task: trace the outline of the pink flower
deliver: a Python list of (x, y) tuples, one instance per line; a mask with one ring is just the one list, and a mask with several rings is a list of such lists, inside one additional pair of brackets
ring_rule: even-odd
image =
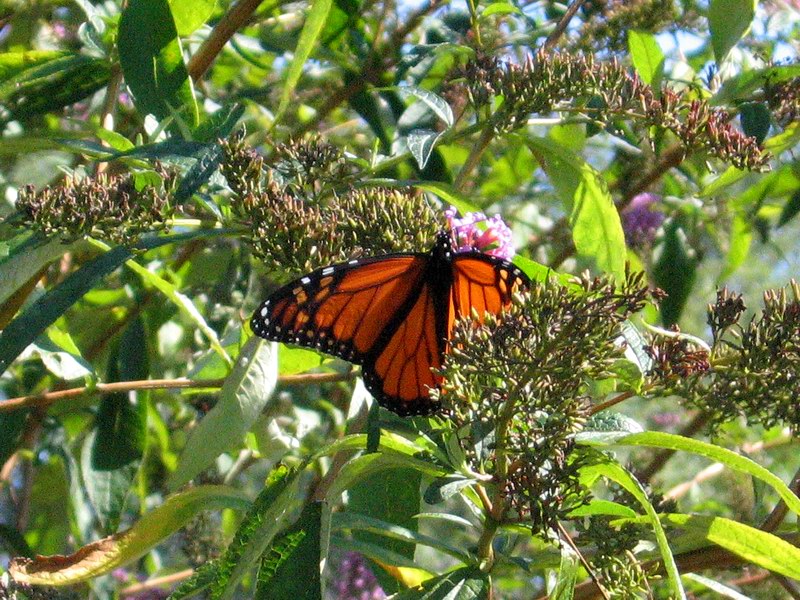
[[(456, 252), (478, 251), (507, 260), (511, 260), (515, 253), (511, 230), (503, 221), (499, 215), (489, 218), (483, 213), (479, 212), (467, 213), (463, 218), (456, 218), (457, 210), (451, 206), (445, 212), (448, 224), (454, 235)], [(483, 224), (484, 228), (479, 228), (477, 224)]]

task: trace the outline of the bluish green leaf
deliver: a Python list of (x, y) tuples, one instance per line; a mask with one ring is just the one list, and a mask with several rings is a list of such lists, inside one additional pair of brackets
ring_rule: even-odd
[(766, 104), (762, 102), (747, 102), (739, 106), (740, 119), (743, 132), (748, 136), (754, 137), (759, 145), (764, 141), (769, 131), (771, 123), (771, 114)]
[(176, 489), (189, 481), (214, 461), (220, 454), (241, 444), (245, 434), (255, 422), (271, 397), (277, 382), (277, 344), (266, 342), (254, 336), (250, 338), (241, 351), (233, 369), (226, 379), (219, 395), (219, 401), (192, 432), (181, 455), (178, 468), (169, 479), (169, 489)]
[(130, 0), (120, 19), (118, 39), (120, 62), (126, 82), (134, 97), (137, 107), (142, 114), (152, 114), (160, 121), (176, 113), (193, 128), (199, 123), (199, 114), (192, 84), (184, 62), (180, 43), (168, 0)]
[(711, 35), (711, 41), (717, 65), (724, 61), (730, 51), (749, 31), (754, 17), (757, 0), (710, 0), (708, 11), (708, 18)]
[(282, 93), (278, 109), (275, 114), (274, 123), (278, 123), (288, 107), (295, 89), (302, 73), (303, 68), (313, 49), (322, 31), (334, 0), (312, 0), (308, 14), (299, 38), (291, 63), (288, 68), (286, 80), (283, 85)]
[(454, 124), (454, 116), (448, 103), (438, 95), (428, 90), (413, 86), (403, 86), (395, 88), (389, 88), (398, 90), (403, 97), (413, 96), (423, 102), (429, 108), (443, 121), (448, 128)]
[(665, 224), (663, 242), (655, 248), (653, 274), (656, 285), (669, 295), (661, 301), (660, 307), (662, 322), (666, 327), (677, 322), (690, 295), (694, 282), (698, 261), (695, 251), (691, 248), (681, 224), (681, 219), (673, 218)]
[(466, 478), (459, 474), (452, 474), (434, 479), (428, 486), (424, 493), (423, 498), (427, 504), (439, 504), (461, 491), (461, 490), (474, 484), (474, 480)]
[(424, 169), (430, 157), (436, 142), (441, 134), (431, 130), (418, 129), (409, 133), (406, 138), (406, 143), (409, 151), (412, 155), (421, 169)]
[(628, 30), (628, 46), (635, 69), (643, 81), (654, 88), (659, 89), (664, 71), (665, 57), (658, 43), (654, 34), (648, 31)]

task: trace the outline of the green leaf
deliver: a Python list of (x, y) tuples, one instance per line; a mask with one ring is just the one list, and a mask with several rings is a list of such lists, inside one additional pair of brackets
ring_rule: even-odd
[[(0, 437), (0, 464), (4, 464), (18, 448), (22, 431), (28, 415), (28, 411), (19, 410), (8, 413), (0, 413), (0, 431), (4, 432)], [(2, 404), (2, 400), (0, 400), (0, 405)]]
[(495, 2), (488, 5), (481, 11), (480, 17), (484, 18), (495, 15), (516, 14), (523, 14), (519, 8), (508, 2)]
[(628, 30), (628, 46), (635, 69), (645, 83), (658, 90), (660, 86), (664, 71), (665, 57), (653, 33), (646, 31)]
[(459, 474), (451, 474), (434, 479), (428, 486), (424, 493), (423, 498), (427, 504), (440, 504), (461, 491), (461, 490), (474, 484), (476, 482)]
[(753, 230), (751, 224), (744, 214), (737, 213), (734, 217), (731, 229), (729, 241), (729, 248), (726, 257), (724, 268), (718, 279), (718, 283), (723, 282), (733, 274), (747, 259), (753, 238)]
[[(418, 520), (414, 518), (420, 511), (420, 496), (421, 474), (418, 470), (402, 467), (395, 467), (378, 471), (368, 478), (364, 478), (348, 489), (348, 510), (357, 513), (414, 531), (418, 531)], [(397, 540), (387, 541), (372, 533), (360, 531), (354, 536), (361, 541), (382, 545), (393, 552), (413, 558), (415, 549), (415, 544)]]
[(791, 195), (783, 206), (780, 216), (778, 220), (777, 227), (781, 227), (788, 223), (792, 219), (800, 212), (800, 189), (799, 189)]
[(726, 518), (679, 514), (668, 514), (663, 517), (665, 521), (688, 532), (699, 533), (707, 540), (760, 567), (796, 580), (800, 580), (800, 549), (777, 536), (759, 529)]
[(749, 31), (754, 17), (757, 4), (757, 0), (710, 0), (708, 11), (708, 18), (711, 35), (711, 41), (716, 61), (719, 66), (724, 61), (730, 51)]
[(652, 431), (641, 433), (612, 436), (601, 442), (592, 440), (583, 441), (580, 433), (576, 438), (577, 442), (593, 445), (641, 446), (683, 451), (699, 455), (723, 464), (736, 471), (748, 474), (762, 481), (773, 488), (793, 512), (800, 515), (800, 500), (781, 479), (768, 470), (749, 459), (724, 448), (705, 442), (673, 434)]
[(46, 265), (71, 250), (73, 246), (64, 244), (57, 240), (47, 239), (36, 235), (22, 234), (11, 239), (0, 243), (0, 280), (4, 283), (0, 288), (0, 305), (4, 304), (12, 294), (18, 290)]
[[(364, 543), (382, 547), (398, 557), (402, 556), (409, 560), (413, 560), (415, 552), (397, 551), (404, 546), (409, 546), (413, 549), (417, 545), (422, 545), (438, 550), (443, 553), (448, 554), (460, 561), (467, 562), (473, 561), (474, 557), (463, 549), (447, 540), (434, 537), (419, 533), (418, 531), (363, 514), (355, 513), (348, 510), (335, 513), (332, 517), (332, 529), (337, 532), (344, 531), (353, 531), (353, 538)], [(388, 563), (393, 566), (401, 566), (401, 564)]]
[[(82, 358), (75, 348), (66, 349), (54, 343), (53, 328), (47, 335), (41, 336), (34, 345), (33, 354), (38, 355), (47, 369), (57, 377), (65, 381), (73, 381), (79, 379), (93, 379), (95, 375), (92, 365)], [(64, 336), (71, 341), (68, 334), (64, 332)]]
[(112, 70), (106, 60), (73, 53), (40, 51), (0, 54), (0, 102), (6, 105), (11, 114), (11, 119), (23, 120), (68, 106), (89, 96), (108, 83)]
[(621, 283), (624, 279), (624, 266), (626, 254), (625, 240), (620, 218), (602, 175), (582, 160), (551, 140), (544, 138), (535, 138), (526, 140), (531, 150), (540, 161), (558, 195), (560, 196), (569, 215), (569, 220), (576, 249), (579, 255), (593, 260), (599, 269), (614, 276)]
[(69, 510), (64, 506), (69, 496), (68, 482), (63, 461), (59, 456), (51, 455), (48, 460), (37, 467), (33, 475), (33, 483), (29, 498), (27, 528), (25, 534), (26, 541), (35, 554), (61, 554), (67, 549), (67, 540), (70, 530)]
[(68, 277), (57, 287), (49, 291), (32, 304), (0, 333), (0, 372), (5, 371), (14, 359), (50, 325), (67, 310), (70, 306), (87, 292), (103, 277), (114, 270), (132, 256), (131, 251), (122, 247), (118, 247), (88, 262)]
[[(177, 287), (154, 272), (141, 265), (135, 260), (125, 260), (125, 265), (140, 276), (143, 281), (153, 286), (163, 294), (193, 323), (208, 339), (212, 347), (220, 356), (223, 360), (230, 364), (231, 360), (227, 353), (222, 346), (215, 331), (210, 327), (190, 298), (178, 291)], [(108, 248), (103, 244), (95, 240), (91, 240), (96, 246)]]
[(317, 368), (323, 363), (323, 357), (318, 353), (314, 351), (301, 348), (289, 347), (285, 345), (279, 346), (278, 363), (278, 370), (280, 375), (292, 375), (306, 372), (312, 369)]
[(412, 588), (394, 596), (392, 600), (488, 600), (491, 588), (489, 576), (474, 567), (464, 567), (425, 581), (420, 588)]
[[(93, 429), (87, 437), (82, 454), (82, 473), (84, 485), (104, 532), (109, 534), (117, 530), (120, 517), (145, 451), (147, 439), (147, 392), (137, 392), (108, 394), (101, 401)], [(146, 379), (149, 375), (146, 335), (141, 318), (135, 318), (130, 324), (110, 356), (107, 381), (130, 381)]]
[[(225, 509), (244, 510), (252, 505), (243, 493), (225, 486), (199, 486), (170, 497), (157, 508), (146, 514), (130, 529), (86, 545), (70, 556), (38, 557), (31, 562), (13, 564), (8, 568), (16, 581), (32, 585), (44, 585), (61, 586), (79, 583), (110, 572), (116, 568), (136, 560), (164, 539), (182, 527), (202, 511)], [(65, 515), (63, 502), (68, 492), (57, 492), (51, 487), (42, 491), (41, 497), (50, 499), (58, 505), (58, 515)]]
[(581, 473), (599, 474), (617, 483), (636, 498), (645, 511), (647, 519), (653, 528), (656, 540), (667, 575), (670, 589), (670, 597), (686, 600), (686, 596), (681, 583), (680, 576), (665, 533), (662, 524), (643, 487), (629, 472), (620, 465), (604, 457), (594, 464), (581, 469)]
[(121, 65), (126, 82), (134, 97), (139, 111), (143, 114), (154, 114), (160, 121), (176, 113), (192, 127), (197, 126), (199, 119), (198, 109), (191, 81), (184, 62), (180, 43), (168, 0), (131, 0), (123, 12), (119, 23), (118, 46)]
[(226, 379), (219, 394), (219, 401), (191, 433), (181, 455), (177, 470), (171, 475), (168, 486), (173, 490), (189, 481), (214, 461), (220, 454), (241, 444), (245, 434), (255, 422), (271, 397), (277, 382), (277, 344), (252, 336), (242, 349), (233, 369)]
[(219, 566), (217, 579), (211, 585), (211, 600), (220, 600), (232, 598), (237, 585), (256, 563), (270, 546), (276, 535), (290, 525), (293, 511), (304, 501), (299, 491), (299, 471), (290, 471), (286, 467), (280, 466), (271, 472), (264, 488), (247, 513), (228, 547), (218, 562)]
[(218, 565), (217, 561), (211, 561), (201, 565), (193, 574), (190, 578), (185, 580), (176, 588), (172, 591), (167, 600), (183, 600), (186, 598), (190, 598), (209, 588), (212, 583), (218, 576)]
[(273, 125), (279, 122), (291, 102), (293, 94), (301, 75), (305, 63), (310, 56), (324, 26), (334, 0), (312, 0), (309, 12), (300, 35), (293, 59), (288, 68), (287, 77), (284, 84), (278, 109), (274, 118)]
[(568, 543), (562, 541), (560, 546), (561, 554), (561, 563), (558, 570), (556, 582), (553, 590), (549, 593), (548, 598), (552, 600), (572, 600), (574, 596), (574, 592), (580, 565), (579, 556)]
[(168, 0), (172, 15), (174, 20), (178, 35), (183, 37), (188, 36), (204, 24), (212, 15), (216, 6), (216, 0)]
[(679, 218), (672, 218), (664, 227), (664, 236), (661, 244), (657, 246), (654, 255), (653, 277), (657, 286), (666, 292), (669, 296), (662, 300), (660, 307), (663, 326), (669, 326), (677, 322), (690, 295), (695, 279), (698, 260), (694, 251), (689, 244)]
[(599, 515), (620, 517), (627, 518), (636, 518), (637, 514), (631, 508), (616, 502), (594, 498), (588, 504), (578, 507), (569, 513), (569, 518), (580, 518)]
[(281, 597), (290, 598), (294, 600), (320, 600), (322, 596), (321, 563), (323, 503), (312, 502), (307, 505), (299, 519), (291, 529), (276, 540), (262, 557), (257, 579), (256, 600), (269, 600)]
[(732, 600), (751, 600), (750, 597), (743, 595), (732, 588), (719, 582), (695, 573), (687, 573), (682, 575), (683, 579), (698, 583), (723, 598), (729, 598)]
[(762, 143), (766, 137), (769, 131), (771, 123), (771, 114), (767, 106), (764, 102), (748, 102), (740, 105), (739, 110), (742, 128), (745, 135), (755, 138), (758, 144)]

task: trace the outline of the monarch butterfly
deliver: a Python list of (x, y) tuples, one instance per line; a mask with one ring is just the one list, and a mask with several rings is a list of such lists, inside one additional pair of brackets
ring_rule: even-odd
[(511, 301), (511, 294), (521, 286), (529, 287), (530, 279), (510, 262), (473, 250), (454, 254), (449, 233), (441, 231), (430, 253), (399, 253), (355, 260), (319, 269), (280, 288), (261, 304), (251, 319), (251, 330), (265, 339), (315, 348), (360, 365), (366, 387), (381, 405), (401, 415), (427, 414), (437, 409), (429, 394), (442, 379), (430, 369), (441, 367), (455, 320), (476, 310), (481, 319), (486, 312), (496, 314)]

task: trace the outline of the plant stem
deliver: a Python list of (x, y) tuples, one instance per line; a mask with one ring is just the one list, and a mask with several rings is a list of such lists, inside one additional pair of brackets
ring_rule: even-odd
[[(225, 378), (192, 381), (184, 378), (175, 379), (159, 379), (102, 383), (94, 385), (13, 398), (0, 403), (0, 414), (26, 408), (41, 407), (46, 407), (56, 402), (79, 397), (85, 394), (96, 394), (100, 395), (141, 390), (164, 389), (208, 389), (221, 388), (225, 382)], [(323, 383), (352, 380), (355, 376), (355, 371), (346, 373), (315, 373), (279, 376), (278, 382), (285, 385), (298, 385)]]

